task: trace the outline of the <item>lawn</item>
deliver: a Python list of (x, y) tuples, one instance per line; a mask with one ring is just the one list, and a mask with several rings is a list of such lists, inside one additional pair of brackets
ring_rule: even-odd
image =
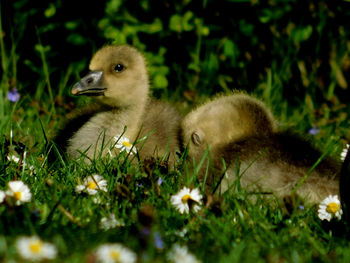
[[(127, 43), (135, 46), (144, 53), (148, 63), (153, 96), (171, 103), (184, 115), (197, 105), (218, 93), (228, 92), (233, 89), (242, 89), (262, 99), (271, 109), (278, 120), (280, 129), (292, 129), (312, 142), (315, 146), (334, 158), (338, 158), (349, 138), (349, 126), (348, 85), (350, 44), (347, 39), (350, 31), (336, 19), (342, 10), (349, 19), (346, 1), (339, 7), (311, 1), (302, 6), (313, 16), (300, 22), (293, 8), (300, 7), (294, 0), (284, 4), (272, 2), (268, 5), (245, 1), (227, 1), (213, 11), (221, 12), (216, 21), (209, 10), (216, 7), (212, 1), (206, 1), (200, 6), (204, 14), (196, 10), (198, 4), (175, 1), (163, 14), (155, 13), (149, 0), (142, 2), (136, 11), (123, 1), (105, 1), (93, 19), (98, 26), (93, 27), (84, 14), (81, 21), (74, 20), (68, 10), (66, 18), (61, 11), (69, 9), (62, 1), (50, 1), (44, 9), (32, 7), (24, 0), (14, 4), (6, 2), (0, 4), (0, 43), (1, 65), (0, 100), (0, 190), (7, 194), (0, 206), (0, 262), (25, 262), (26, 254), (41, 250), (44, 260), (52, 262), (95, 262), (106, 257), (118, 258), (123, 262), (171, 262), (350, 262), (350, 249), (347, 224), (335, 219), (330, 222), (319, 220), (316, 207), (298, 206), (288, 212), (280, 199), (257, 195), (253, 202), (245, 188), (238, 187), (233, 194), (208, 195), (192, 170), (185, 151), (179, 157), (175, 169), (168, 170), (161, 160), (132, 163), (132, 155), (122, 154), (114, 158), (98, 158), (89, 165), (80, 160), (58, 158), (54, 164), (48, 162), (48, 153), (55, 150), (50, 141), (72, 111), (89, 102), (91, 98), (75, 98), (69, 94), (71, 87), (88, 69), (88, 61), (95, 50), (106, 43)], [(198, 190), (201, 197), (198, 208), (182, 215), (171, 200), (184, 187)], [(91, 176), (101, 175), (102, 185), (95, 191), (88, 191), (88, 187), (78, 188)], [(11, 181), (22, 181), (22, 199), (14, 197)], [(243, 9), (242, 14), (235, 9), (236, 19), (227, 18), (226, 7)], [(147, 21), (135, 20), (141, 9), (147, 14)], [(225, 32), (228, 21), (238, 32)], [(68, 37), (65, 41), (53, 38), (55, 29), (59, 37)], [(333, 27), (338, 29), (336, 39), (329, 30)], [(31, 16), (37, 18), (35, 27), (30, 26)], [(87, 34), (87, 24), (93, 32), (91, 38)], [(266, 31), (271, 38), (263, 42)], [(22, 239), (26, 237), (38, 237), (41, 239)], [(19, 15), (26, 7), (27, 11), (23, 16)], [(250, 9), (256, 15), (248, 15)]]

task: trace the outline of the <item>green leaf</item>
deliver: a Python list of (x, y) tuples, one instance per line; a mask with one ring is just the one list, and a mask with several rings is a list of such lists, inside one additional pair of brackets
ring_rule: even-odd
[(86, 43), (86, 39), (82, 36), (79, 34), (73, 33), (75, 34), (71, 34), (67, 37), (67, 41), (75, 45), (82, 45)]
[(106, 13), (107, 13), (111, 15), (115, 15), (119, 10), (119, 9), (123, 2), (122, 0), (112, 0), (108, 2), (106, 6)]
[(200, 33), (202, 34), (200, 35), (207, 36), (208, 36), (210, 32), (210, 31), (209, 27), (205, 26), (204, 25), (201, 29)]
[(306, 94), (305, 99), (305, 104), (311, 113), (312, 111), (313, 113), (314, 108), (314, 104), (312, 99), (310, 95), (308, 94)]
[(44, 46), (40, 44), (36, 44), (35, 47), (34, 47), (37, 52), (41, 53), (45, 53), (51, 50), (51, 47), (49, 45), (45, 46)]
[(219, 67), (218, 56), (216, 54), (212, 53), (211, 53), (209, 57), (208, 63), (207, 67), (209, 71), (216, 71)]
[(248, 36), (252, 36), (253, 34), (254, 26), (253, 24), (249, 24), (244, 20), (240, 20), (239, 25), (241, 31), (244, 35)]
[(172, 16), (171, 17), (169, 22), (169, 26), (170, 30), (177, 32), (182, 32), (182, 20), (181, 16), (180, 16), (176, 14)]
[(266, 16), (259, 16), (259, 19), (261, 23), (265, 23), (264, 24), (269, 22), (271, 18), (272, 17)]
[(104, 18), (100, 20), (98, 24), (98, 28), (103, 29), (107, 28), (110, 24), (110, 19), (108, 18)]
[(182, 22), (183, 30), (186, 31), (190, 31), (194, 29), (194, 25), (191, 21), (194, 15), (193, 16), (193, 12), (189, 11), (187, 11), (183, 17)]
[(153, 23), (148, 26), (149, 31), (148, 32), (152, 34), (160, 32), (163, 30), (163, 26), (162, 21), (158, 18), (156, 18)]
[(79, 25), (80, 24), (76, 21), (69, 21), (65, 23), (65, 27), (69, 30), (73, 30), (77, 29), (77, 28)]
[(141, 0), (140, 3), (140, 5), (144, 10), (149, 11), (150, 8), (150, 4), (148, 0)]
[(45, 17), (49, 18), (55, 15), (56, 11), (56, 7), (52, 4), (49, 5), (49, 6), (44, 12)]
[(151, 34), (157, 33), (162, 31), (163, 29), (162, 21), (158, 18), (156, 18), (152, 24), (143, 24), (140, 26), (139, 27), (139, 31), (140, 31)]
[(125, 44), (126, 42), (126, 35), (122, 32), (115, 28), (116, 27), (108, 26), (104, 32), (104, 36), (108, 39), (112, 39), (114, 44)]
[(235, 44), (230, 39), (226, 39), (223, 46), (223, 54), (228, 57), (234, 56), (235, 54)]
[(294, 28), (291, 33), (291, 36), (294, 41), (294, 42), (299, 43), (305, 41), (309, 39), (313, 31), (313, 29), (311, 25), (307, 25), (309, 26), (303, 27)]
[(166, 77), (160, 74), (159, 74), (155, 75), (155, 76), (153, 80), (153, 87), (157, 89), (164, 89), (168, 86), (168, 82)]

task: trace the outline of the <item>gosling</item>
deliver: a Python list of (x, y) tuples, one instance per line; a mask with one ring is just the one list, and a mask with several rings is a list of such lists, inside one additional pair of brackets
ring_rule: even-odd
[(305, 204), (316, 204), (320, 202), (330, 195), (339, 195), (339, 181), (340, 163), (329, 157), (323, 157), (321, 152), (314, 147), (306, 140), (295, 135), (285, 132), (278, 132), (268, 136), (250, 136), (228, 144), (219, 146), (213, 149), (212, 154), (214, 171), (208, 182), (215, 184), (220, 183), (219, 191), (224, 192), (232, 189), (236, 179), (248, 191), (263, 194), (270, 194), (282, 199), (294, 196), (301, 198)]
[(123, 136), (133, 142), (137, 139), (141, 139), (140, 148), (136, 145), (140, 158), (144, 160), (151, 157), (165, 158), (174, 164), (175, 152), (179, 149), (178, 136), (181, 118), (178, 112), (171, 106), (150, 98), (149, 93), (149, 78), (144, 57), (135, 48), (125, 45), (119, 46), (109, 45), (99, 49), (92, 58), (89, 68), (90, 72), (77, 83), (73, 87), (71, 91), (72, 95), (85, 95), (94, 97), (95, 102), (73, 114), (74, 116), (68, 122), (64, 129), (60, 131), (55, 141), (59, 148), (65, 150), (68, 156), (75, 159), (83, 155), (88, 161), (99, 156), (105, 156), (110, 153), (111, 145), (115, 144), (114, 137)]
[(240, 139), (244, 137), (256, 135), (268, 135), (273, 133), (276, 129), (276, 122), (271, 111), (267, 108), (263, 102), (253, 97), (241, 92), (236, 91), (232, 95), (226, 96), (220, 96), (200, 106), (185, 116), (181, 125), (181, 129), (184, 146), (188, 145), (189, 156), (193, 158), (198, 163), (207, 149), (226, 144)]
[(255, 193), (270, 194), (281, 198), (295, 195), (304, 199), (306, 203), (314, 204), (321, 201), (330, 194), (339, 194), (339, 172), (340, 166), (338, 162), (329, 158), (325, 158), (312, 170), (313, 165), (318, 161), (322, 154), (307, 141), (289, 132), (281, 132), (277, 131), (275, 119), (269, 109), (260, 101), (245, 94), (237, 93), (230, 96), (220, 97), (199, 107), (187, 115), (182, 122), (182, 134), (184, 142), (188, 144), (189, 158), (194, 160), (197, 166), (208, 150), (208, 155), (198, 172), (199, 181), (205, 181), (209, 189), (222, 193), (228, 190), (232, 192), (235, 181), (239, 179), (241, 186)]

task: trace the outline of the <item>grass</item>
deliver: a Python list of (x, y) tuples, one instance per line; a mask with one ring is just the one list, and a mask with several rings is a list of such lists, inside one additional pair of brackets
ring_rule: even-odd
[[(78, 160), (60, 161), (59, 168), (49, 170), (47, 161), (48, 141), (60, 125), (68, 109), (64, 109), (64, 101), (58, 100), (63, 95), (69, 79), (77, 75), (70, 66), (57, 86), (50, 83), (50, 67), (46, 60), (44, 48), (39, 48), (43, 66), (36, 93), (33, 97), (22, 93), (19, 101), (15, 103), (9, 101), (6, 96), (12, 87), (8, 83), (17, 63), (14, 46), (8, 54), (4, 43), (0, 40), (3, 74), (0, 91), (0, 127), (2, 136), (0, 140), (0, 189), (5, 190), (10, 180), (21, 180), (29, 186), (33, 196), (31, 202), (20, 206), (0, 205), (0, 262), (21, 262), (15, 243), (18, 237), (37, 235), (58, 248), (58, 257), (51, 262), (95, 262), (93, 251), (100, 245), (109, 242), (121, 243), (137, 253), (140, 262), (166, 262), (167, 254), (175, 243), (187, 246), (190, 252), (204, 262), (350, 262), (350, 249), (342, 222), (327, 224), (318, 220), (315, 207), (306, 207), (287, 214), (278, 200), (257, 196), (254, 203), (246, 191), (238, 187), (234, 195), (223, 194), (219, 197), (205, 196), (203, 207), (200, 212), (180, 215), (170, 203), (170, 197), (184, 186), (195, 187), (202, 190), (206, 187), (200, 184), (187, 167), (185, 156), (181, 158), (175, 170), (168, 172), (161, 162), (134, 165), (122, 156), (115, 159), (99, 159), (87, 165)], [(266, 82), (255, 90), (271, 107), (283, 126), (290, 126), (304, 134), (315, 125), (321, 131), (311, 139), (326, 152), (336, 157), (343, 147), (340, 137), (347, 132), (346, 120), (338, 116), (346, 109), (337, 107), (337, 101), (333, 105), (317, 108), (310, 97), (305, 98), (305, 107), (290, 108), (282, 97), (278, 68), (267, 74)], [(87, 175), (100, 174), (108, 181), (108, 191), (99, 193), (100, 203), (96, 203), (93, 196), (75, 193), (75, 188)], [(112, 213), (123, 222), (124, 226), (104, 231), (99, 227), (101, 219)], [(22, 158), (19, 164), (6, 159), (10, 151), (16, 151)], [(315, 108), (324, 111), (322, 118), (315, 118)], [(187, 111), (190, 106), (182, 105), (181, 111)], [(163, 184), (157, 183), (161, 177)], [(185, 228), (187, 233), (180, 234)]]

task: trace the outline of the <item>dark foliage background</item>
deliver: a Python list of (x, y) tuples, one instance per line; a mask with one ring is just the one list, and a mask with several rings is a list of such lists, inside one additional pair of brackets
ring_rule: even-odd
[[(96, 2), (56, 0), (42, 1), (18, 0), (1, 0), (1, 7), (4, 48), (11, 49), (15, 48), (16, 64), (8, 65), (14, 70), (4, 70), (4, 64), (1, 70), (7, 74), (6, 79), (9, 87), (16, 85), (27, 92), (34, 93), (37, 81), (42, 77), (42, 54), (49, 65), (51, 82), (56, 84), (69, 69), (72, 73), (69, 77), (68, 86), (87, 70), (89, 60), (94, 51), (106, 43), (131, 44), (142, 50), (150, 63), (150, 70), (155, 96), (178, 94), (186, 101), (194, 101), (202, 94), (211, 95), (217, 92), (234, 88), (263, 93), (267, 85), (272, 85), (271, 104), (275, 104), (286, 98), (291, 105), (298, 106), (308, 94), (317, 103), (334, 100), (334, 95), (343, 103), (349, 103), (350, 61), (349, 57), (350, 43), (350, 3), (346, 1), (252, 1), (239, 0), (211, 1), (191, 1), (109, 0)], [(67, 88), (64, 95), (69, 94)]]

